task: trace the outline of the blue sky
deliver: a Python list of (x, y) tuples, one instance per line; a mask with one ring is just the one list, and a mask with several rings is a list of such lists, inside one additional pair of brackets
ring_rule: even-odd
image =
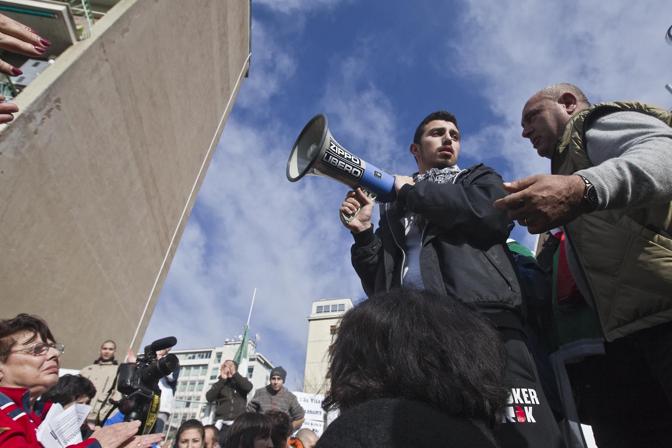
[[(548, 171), (548, 165), (520, 135), (520, 109), (529, 96), (544, 86), (564, 80), (582, 86), (593, 102), (621, 99), (636, 99), (672, 108), (672, 97), (663, 86), (672, 82), (672, 47), (664, 41), (665, 32), (672, 23), (672, 4), (669, 0), (631, 1), (585, 1), (417, 0), (411, 1), (348, 0), (253, 0), (251, 67), (223, 133), (156, 306), (144, 342), (168, 335), (177, 335), (179, 349), (213, 346), (241, 333), (254, 287), (258, 290), (250, 331), (259, 335), (258, 350), (289, 371), (287, 385), (301, 389), (308, 317), (312, 300), (333, 297), (363, 298), (364, 294), (349, 261), (350, 235), (339, 223), (337, 209), (348, 188), (329, 179), (312, 177), (290, 184), (285, 177), (286, 160), (298, 132), (315, 113), (326, 113), (333, 136), (351, 151), (391, 173), (410, 174), (416, 166), (407, 149), (417, 123), (429, 112), (443, 108), (456, 114), (464, 137), (459, 165), (465, 167), (481, 161), (496, 168), (506, 180)], [(517, 226), (512, 236), (531, 247), (535, 239)]]

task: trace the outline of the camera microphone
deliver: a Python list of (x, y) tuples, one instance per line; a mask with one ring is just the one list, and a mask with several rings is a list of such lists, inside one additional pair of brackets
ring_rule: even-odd
[(172, 336), (167, 337), (163, 338), (153, 341), (150, 345), (145, 347), (145, 353), (155, 353), (158, 351), (167, 349), (173, 347), (177, 343), (177, 339)]

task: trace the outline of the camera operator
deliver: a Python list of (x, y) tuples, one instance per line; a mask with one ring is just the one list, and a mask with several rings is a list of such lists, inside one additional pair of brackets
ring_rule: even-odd
[(173, 354), (168, 354), (169, 350), (177, 343), (176, 337), (167, 337), (155, 341), (145, 347), (143, 354), (137, 356), (129, 349), (127, 361), (119, 367), (117, 379), (117, 390), (123, 394), (121, 399), (117, 404), (126, 421), (137, 419), (141, 421), (141, 433), (146, 434), (151, 432), (161, 433), (166, 425), (172, 408), (174, 391), (179, 373), (179, 359)]
[[(0, 445), (4, 448), (44, 448), (37, 438), (37, 429), (51, 406), (47, 402), (41, 413), (35, 412), (32, 407), (36, 399), (50, 389), (58, 382), (59, 358), (65, 347), (57, 342), (47, 325), (42, 319), (26, 314), (19, 314), (15, 318), (0, 320), (0, 429)], [(148, 447), (162, 439), (160, 434), (136, 436), (140, 425), (138, 421), (117, 424), (96, 430), (91, 437), (78, 444), (69, 445), (74, 448), (114, 448), (127, 446), (134, 448)]]

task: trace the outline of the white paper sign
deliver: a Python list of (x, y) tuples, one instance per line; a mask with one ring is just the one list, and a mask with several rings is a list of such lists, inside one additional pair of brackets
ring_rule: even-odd
[(321, 394), (312, 394), (300, 392), (293, 392), (296, 396), (300, 405), (305, 409), (305, 421), (302, 427), (311, 428), (318, 436), (321, 435), (324, 429), (325, 413), (321, 406), (325, 396)]
[(70, 406), (64, 410), (60, 404), (54, 403), (50, 408), (42, 423), (37, 430), (37, 437), (40, 443), (46, 448), (63, 448), (69, 445), (82, 442), (80, 428), (90, 411), (91, 407), (83, 404), (77, 404)]

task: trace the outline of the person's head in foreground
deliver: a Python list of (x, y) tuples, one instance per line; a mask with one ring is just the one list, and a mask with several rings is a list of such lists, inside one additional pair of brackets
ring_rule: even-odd
[(205, 433), (204, 444), (204, 448), (219, 448), (219, 429), (214, 425), (205, 425), (204, 428)]
[(290, 442), (290, 446), (298, 448), (315, 448), (319, 438), (315, 432), (311, 429), (307, 428), (301, 428), (291, 440)]
[(0, 321), (0, 387), (19, 388), (28, 389), (32, 401), (50, 389), (58, 382), (59, 358), (64, 349), (63, 345), (56, 343), (54, 337), (46, 323), (38, 317), (25, 314), (20, 314), (13, 318)]
[(57, 384), (42, 396), (41, 400), (48, 401), (61, 404), (64, 408), (74, 403), (85, 404), (89, 404), (96, 394), (96, 389), (94, 385), (90, 380), (79, 375), (74, 375), (66, 374), (59, 378)]
[(182, 423), (178, 429), (175, 440), (174, 448), (204, 448), (205, 432), (204, 427), (202, 423), (195, 419), (190, 419)]
[(359, 304), (346, 313), (338, 329), (337, 337), (330, 349), (330, 363), (328, 373), (332, 383), (322, 406), (327, 410), (338, 408), (342, 412), (369, 400), (384, 398), (400, 398), (421, 402), (452, 416), (478, 420), (490, 424), (494, 422), (496, 410), (506, 403), (507, 391), (502, 384), (505, 355), (498, 334), (490, 322), (468, 307), (455, 299), (426, 292), (399, 289), (375, 295)]
[(272, 423), (270, 418), (266, 415), (258, 413), (246, 412), (236, 418), (230, 428), (226, 444), (226, 448), (273, 448), (273, 444), (271, 439)]
[(272, 426), (271, 437), (274, 448), (286, 448), (288, 440), (293, 430), (289, 416), (286, 412), (272, 410), (265, 413), (271, 420)]

